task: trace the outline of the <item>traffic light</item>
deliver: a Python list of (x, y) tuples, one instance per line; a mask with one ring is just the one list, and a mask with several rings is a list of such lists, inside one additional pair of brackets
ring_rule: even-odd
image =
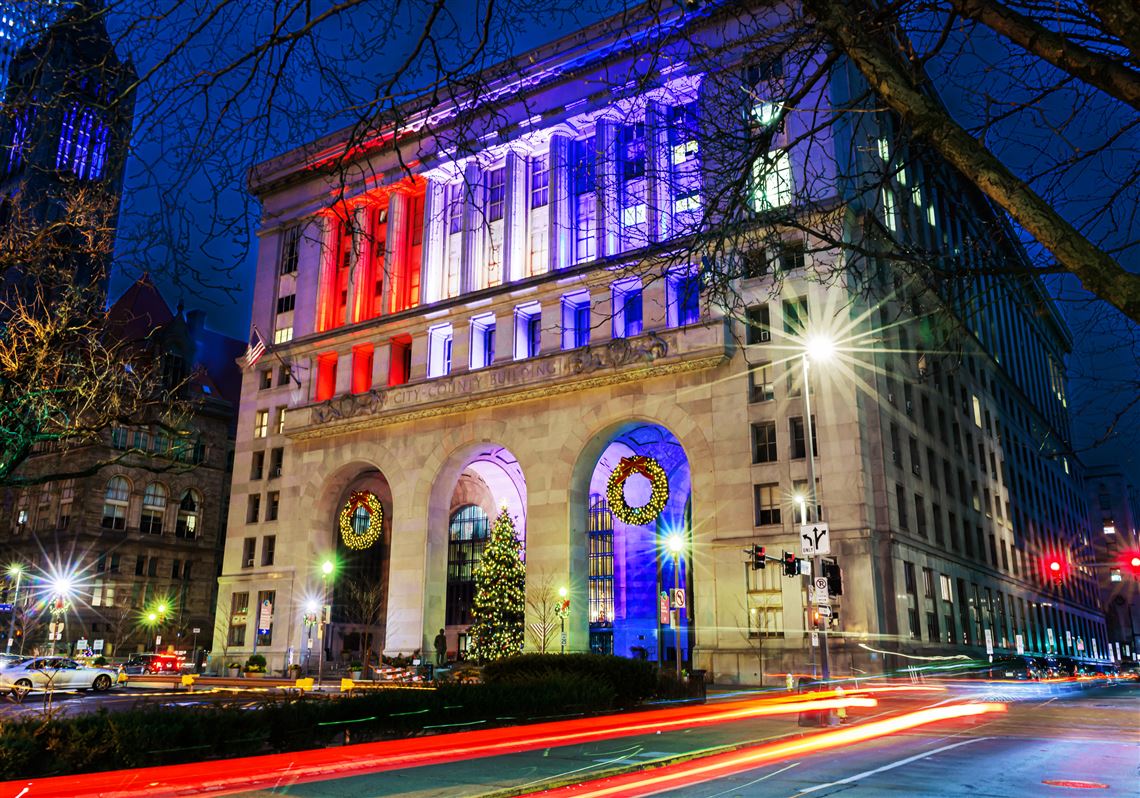
[(826, 577), (828, 582), (828, 591), (830, 596), (837, 596), (842, 595), (842, 579), (840, 567), (836, 561), (832, 560), (824, 560), (822, 563), (822, 575)]
[(1125, 553), (1122, 559), (1125, 567), (1135, 579), (1140, 579), (1140, 552), (1136, 551), (1130, 551)]
[(799, 563), (793, 552), (784, 551), (782, 554), (783, 572), (784, 576), (795, 576), (799, 575)]
[(1044, 567), (1046, 576), (1055, 583), (1059, 584), (1065, 580), (1069, 572), (1069, 568), (1068, 564), (1064, 559), (1057, 555), (1050, 555), (1045, 558)]
[(766, 566), (766, 549), (763, 545), (753, 544), (751, 552), (751, 566), (753, 570), (764, 569)]

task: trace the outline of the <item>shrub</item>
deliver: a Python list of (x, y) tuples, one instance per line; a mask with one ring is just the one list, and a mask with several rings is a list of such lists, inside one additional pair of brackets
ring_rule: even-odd
[(508, 684), (560, 675), (580, 677), (585, 679), (597, 689), (603, 686), (611, 690), (617, 705), (627, 709), (654, 695), (657, 684), (656, 668), (649, 662), (607, 655), (583, 654), (540, 654), (534, 653), (508, 658), (491, 663), (483, 668), (483, 679), (488, 684)]
[(97, 667), (102, 667), (107, 664), (107, 660), (105, 656), (101, 655), (96, 657), (92, 660), (92, 664)]
[(246, 671), (264, 672), (266, 669), (267, 660), (262, 654), (251, 654), (248, 658), (245, 664)]

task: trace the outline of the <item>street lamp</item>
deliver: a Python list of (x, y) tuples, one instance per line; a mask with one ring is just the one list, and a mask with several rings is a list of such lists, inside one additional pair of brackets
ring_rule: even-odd
[(307, 676), (309, 672), (311, 664), (311, 650), (313, 646), (313, 629), (317, 624), (320, 617), (320, 605), (315, 598), (308, 598), (305, 603), (303, 620), (306, 631), (305, 664), (305, 671)]
[[(673, 557), (674, 573), (674, 603), (676, 603), (680, 595), (680, 567), (681, 555), (685, 542), (683, 535), (675, 532), (666, 537), (666, 545)], [(681, 610), (679, 606), (673, 609), (673, 620), (675, 643), (676, 677), (679, 684), (681, 680), (682, 663), (681, 646)]]
[(331, 558), (327, 558), (321, 563), (322, 585), (322, 601), (319, 638), (321, 646), (319, 652), (317, 685), (320, 689), (323, 672), (323, 659), (324, 647), (328, 639), (328, 629), (331, 619), (331, 611), (328, 598), (328, 583), (335, 569), (335, 564)]
[(165, 622), (169, 609), (168, 605), (164, 602), (159, 602), (149, 612), (147, 616), (148, 621), (155, 635), (154, 652), (159, 654), (158, 649), (161, 642), (161, 632)]
[(11, 653), (14, 635), (15, 618), (20, 586), (23, 573), (23, 566), (17, 563), (9, 566), (7, 573), (8, 577), (15, 580), (14, 590), (11, 599), (10, 619), (8, 636), (6, 648), (6, 653)]
[(564, 586), (559, 588), (559, 592), (560, 601), (556, 611), (560, 621), (560, 653), (564, 655), (566, 643), (565, 621), (569, 611), (570, 604), (567, 588)]
[[(815, 454), (813, 443), (813, 430), (809, 366), (811, 361), (822, 363), (829, 361), (834, 357), (836, 350), (835, 341), (828, 336), (820, 334), (812, 334), (805, 339), (802, 360), (805, 437), (806, 451), (808, 463), (808, 483), (806, 497), (814, 509), (818, 522), (821, 508), (818, 498), (816, 485)], [(818, 612), (817, 628), (820, 639), (820, 668), (822, 680), (826, 683), (830, 678), (827, 633), (827, 619)], [(818, 552), (812, 556), (812, 577), (822, 575), (822, 557)], [(806, 509), (801, 503), (802, 521), (807, 524)]]
[[(52, 641), (51, 654), (55, 655), (55, 645), (57, 637), (61, 639), (66, 635), (66, 613), (75, 588), (73, 576), (69, 573), (53, 570), (48, 585), (51, 598), (50, 610), (53, 616), (52, 629)], [(62, 622), (63, 628), (58, 628)], [(62, 621), (58, 620), (62, 616)]]

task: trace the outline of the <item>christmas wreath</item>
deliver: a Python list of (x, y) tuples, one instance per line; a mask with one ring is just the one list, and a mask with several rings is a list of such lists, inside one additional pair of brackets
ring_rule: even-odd
[[(342, 540), (349, 549), (360, 550), (369, 548), (380, 538), (382, 530), (382, 507), (378, 498), (375, 494), (365, 491), (354, 491), (350, 495), (339, 516), (339, 527)], [(369, 516), (368, 526), (363, 533), (358, 533), (353, 524), (353, 518), (358, 508), (363, 508)]]
[[(639, 526), (651, 523), (660, 515), (668, 498), (669, 490), (667, 475), (658, 461), (648, 456), (637, 455), (622, 458), (615, 469), (611, 473), (607, 487), (607, 497), (610, 510), (620, 520), (627, 524)], [(651, 494), (647, 503), (640, 507), (632, 507), (625, 501), (624, 488), (626, 480), (634, 473), (638, 473), (649, 479), (651, 486)]]

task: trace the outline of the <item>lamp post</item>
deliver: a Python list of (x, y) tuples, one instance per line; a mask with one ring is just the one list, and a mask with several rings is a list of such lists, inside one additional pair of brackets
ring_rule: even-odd
[(321, 564), (322, 582), (322, 601), (319, 638), (320, 644), (318, 666), (317, 686), (320, 690), (323, 672), (323, 655), (328, 633), (328, 626), (331, 620), (331, 609), (328, 599), (328, 582), (334, 570), (334, 564), (331, 559), (327, 559)]
[[(825, 362), (833, 357), (835, 350), (834, 342), (826, 336), (814, 335), (806, 340), (802, 361), (804, 408), (805, 442), (808, 464), (808, 478), (807, 495), (818, 522), (821, 515), (816, 486), (815, 451), (813, 444), (813, 431), (809, 365), (810, 361)], [(820, 639), (820, 669), (822, 681), (827, 682), (830, 677), (827, 632), (827, 620), (822, 614), (818, 614), (817, 628)], [(812, 556), (812, 577), (822, 575), (822, 556), (817, 553)], [(806, 514), (801, 517), (807, 524)]]
[(303, 621), (306, 632), (306, 639), (304, 657), (304, 666), (306, 675), (309, 675), (311, 664), (311, 651), (313, 647), (313, 629), (317, 625), (320, 615), (321, 607), (315, 599), (310, 598), (305, 605), (305, 613), (303, 617)]
[(159, 653), (158, 648), (161, 642), (161, 632), (165, 622), (168, 611), (168, 605), (164, 602), (159, 602), (148, 614), (148, 620), (155, 634), (154, 653)]
[[(674, 604), (680, 594), (680, 569), (681, 555), (684, 545), (684, 537), (679, 533), (673, 533), (665, 541), (673, 557), (674, 573)], [(672, 613), (675, 641), (675, 658), (676, 678), (680, 684), (682, 668), (681, 611), (680, 606), (675, 606)]]
[(52, 627), (52, 642), (51, 653), (54, 657), (56, 649), (56, 637), (62, 639), (66, 633), (66, 613), (73, 593), (74, 585), (73, 578), (69, 574), (56, 572), (52, 576), (49, 586), (51, 593), (51, 613), (53, 618)]
[(565, 653), (566, 640), (565, 621), (569, 612), (570, 602), (568, 598), (568, 590), (565, 586), (559, 588), (559, 592), (560, 601), (557, 609), (557, 613), (560, 619), (560, 655)]
[(6, 653), (11, 653), (14, 636), (15, 618), (20, 586), (23, 573), (23, 567), (19, 564), (13, 564), (8, 568), (7, 575), (15, 580), (14, 590), (11, 600), (10, 621), (6, 649)]

